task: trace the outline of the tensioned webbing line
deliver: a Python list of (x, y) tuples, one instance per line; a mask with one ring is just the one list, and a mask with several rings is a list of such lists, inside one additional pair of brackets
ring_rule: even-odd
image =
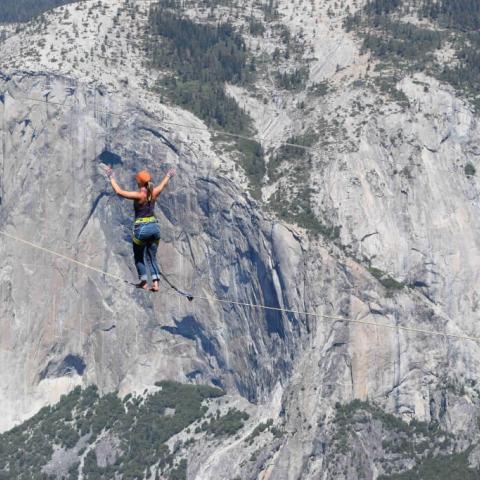
[[(480, 337), (475, 337), (438, 331), (405, 326), (384, 324), (363, 320), (351, 319), (346, 317), (336, 316), (298, 310), (237, 301), (228, 299), (222, 299), (218, 297), (197, 295), (188, 295), (193, 299), (203, 300), (208, 302), (212, 301), (217, 303), (233, 305), (292, 314), (310, 316), (327, 320), (347, 322), (348, 323), (372, 326), (376, 327), (422, 334), (429, 336), (435, 336), (480, 342)], [(0, 230), (0, 234), (12, 240), (17, 241), (75, 264), (82, 267), (96, 272), (127, 284), (133, 283), (119, 276), (77, 260), (71, 257)], [(186, 296), (179, 291), (175, 290), (178, 295)]]
[[(162, 124), (187, 128), (191, 130), (210, 132), (218, 135), (241, 139), (252, 142), (258, 143), (260, 139), (239, 134), (231, 133), (220, 129), (199, 127), (166, 120), (161, 120)], [(12, 95), (11, 100), (25, 100), (58, 106), (65, 108), (74, 108), (79, 106), (77, 105), (35, 98), (27, 96), (19, 96), (13, 97)], [(280, 145), (302, 149), (306, 151), (319, 152), (320, 149), (303, 145), (290, 142), (285, 142)], [(94, 108), (94, 112), (115, 116), (121, 118), (131, 118), (131, 116), (103, 109)], [(328, 130), (328, 127), (315, 131), (318, 133)]]
[(132, 283), (119, 276), (84, 263), (77, 260), (71, 257), (52, 250), (48, 248), (41, 246), (29, 241), (10, 234), (4, 231), (0, 230), (0, 234), (12, 240), (18, 241), (25, 244), (37, 249), (58, 257), (75, 264), (88, 269), (107, 276), (116, 280), (126, 283)]

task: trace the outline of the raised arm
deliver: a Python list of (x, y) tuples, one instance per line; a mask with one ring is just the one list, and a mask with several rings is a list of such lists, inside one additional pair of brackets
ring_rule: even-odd
[(154, 188), (152, 194), (153, 198), (155, 199), (161, 194), (164, 189), (168, 184), (171, 178), (176, 175), (176, 171), (174, 168), (170, 168), (172, 169), (169, 169), (166, 175), (159, 185)]
[(135, 191), (127, 191), (122, 189), (113, 176), (113, 172), (111, 167), (109, 167), (106, 173), (116, 194), (124, 198), (134, 200), (141, 200), (146, 196), (143, 193)]

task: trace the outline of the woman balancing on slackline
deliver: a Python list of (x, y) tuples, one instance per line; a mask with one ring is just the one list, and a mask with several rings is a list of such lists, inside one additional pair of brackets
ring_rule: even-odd
[(151, 291), (157, 292), (159, 288), (160, 271), (158, 267), (156, 257), (160, 235), (160, 229), (157, 220), (154, 215), (154, 211), (155, 201), (168, 184), (170, 179), (176, 174), (176, 170), (172, 168), (168, 170), (167, 174), (159, 185), (154, 187), (150, 174), (146, 171), (141, 171), (135, 176), (139, 191), (126, 191), (121, 188), (115, 179), (113, 173), (112, 168), (108, 166), (107, 175), (116, 194), (120, 196), (134, 201), (135, 219), (132, 238), (135, 263), (139, 278), (138, 288), (148, 289), (146, 262), (150, 270), (152, 281)]

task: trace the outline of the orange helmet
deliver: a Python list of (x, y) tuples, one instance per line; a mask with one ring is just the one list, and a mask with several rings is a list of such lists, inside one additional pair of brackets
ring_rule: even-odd
[(138, 172), (135, 178), (136, 178), (136, 181), (142, 185), (144, 185), (151, 181), (151, 176), (149, 172), (145, 170), (141, 170), (143, 171)]

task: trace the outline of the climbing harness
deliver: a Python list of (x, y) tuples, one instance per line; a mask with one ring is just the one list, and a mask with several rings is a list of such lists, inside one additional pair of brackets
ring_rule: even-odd
[(133, 222), (136, 224), (148, 223), (155, 222), (157, 221), (156, 217), (152, 216), (150, 217), (146, 217), (138, 218)]

